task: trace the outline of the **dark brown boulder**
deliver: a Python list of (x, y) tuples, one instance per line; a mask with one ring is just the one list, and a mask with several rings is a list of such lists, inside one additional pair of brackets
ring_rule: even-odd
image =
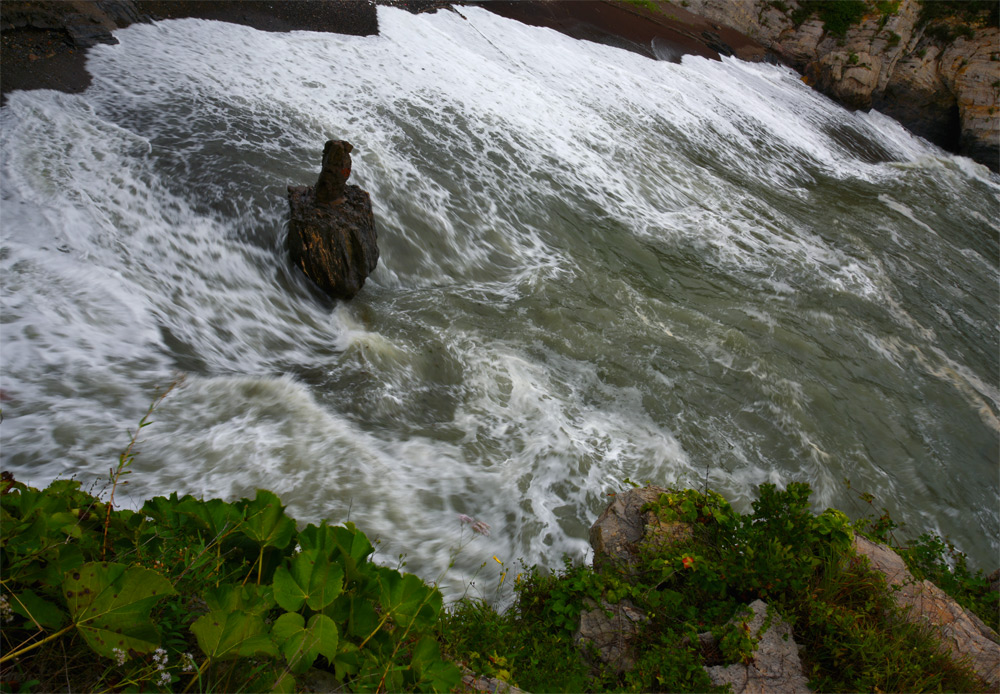
[(288, 248), (291, 259), (317, 286), (334, 299), (351, 299), (360, 291), (368, 275), (375, 269), (379, 256), (377, 237), (370, 196), (357, 186), (345, 184), (351, 172), (350, 143), (333, 139), (325, 144), (321, 174), (315, 186), (288, 187), (290, 209)]
[(321, 171), (315, 187), (315, 204), (322, 204), (337, 205), (344, 201), (346, 182), (350, 175), (352, 166), (352, 161), (350, 156), (353, 146), (346, 141), (330, 140), (325, 144)]

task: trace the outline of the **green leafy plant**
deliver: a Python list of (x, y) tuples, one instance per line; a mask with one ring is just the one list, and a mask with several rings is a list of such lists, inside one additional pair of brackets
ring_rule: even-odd
[(798, 26), (815, 14), (824, 24), (824, 30), (834, 36), (843, 37), (848, 29), (859, 22), (869, 9), (863, 0), (800, 0), (798, 9), (794, 11), (791, 18), (794, 25)]
[[(839, 691), (933, 691), (943, 689), (979, 691), (981, 686), (974, 677), (939, 653), (933, 641), (920, 629), (897, 618), (892, 596), (881, 576), (871, 573), (852, 550), (854, 530), (845, 513), (830, 509), (817, 513), (811, 508), (811, 488), (805, 484), (791, 483), (783, 490), (763, 484), (749, 514), (737, 514), (721, 495), (688, 489), (668, 491), (642, 510), (654, 514), (668, 533), (678, 524), (687, 524), (692, 532), (672, 535), (674, 543), (651, 541), (642, 546), (638, 564), (626, 570), (609, 564), (599, 571), (565, 562), (562, 571), (552, 574), (532, 568), (516, 583), (514, 604), (505, 614), (495, 614), (485, 602), (461, 601), (442, 624), (441, 634), (450, 655), (485, 673), (501, 657), (512, 680), (523, 688), (559, 691), (714, 691), (703, 666), (750, 661), (761, 633), (750, 633), (744, 610), (747, 603), (760, 598), (768, 603), (768, 620), (778, 613), (794, 626), (796, 642), (804, 646), (805, 664), (813, 689)], [(601, 602), (613, 604), (626, 598), (647, 617), (635, 643), (635, 667), (625, 674), (584, 660), (571, 644), (581, 611)], [(699, 651), (698, 633), (713, 632), (717, 649), (712, 654)], [(887, 516), (873, 524), (887, 534), (895, 526)]]
[[(177, 686), (186, 691), (293, 691), (296, 677), (312, 667), (327, 669), (349, 691), (446, 691), (460, 681), (459, 668), (442, 659), (434, 634), (444, 605), (440, 592), (417, 577), (372, 563), (373, 544), (354, 526), (308, 525), (300, 531), (274, 493), (260, 489), (254, 498), (229, 502), (174, 495), (148, 499), (138, 512), (113, 507), (113, 495), (134, 458), (137, 433), (133, 434), (110, 479), (111, 493), (106, 502), (84, 491), (75, 480), (56, 480), (43, 490), (31, 488), (5, 473), (0, 484), (0, 560), (4, 568), (0, 604), (6, 624), (2, 634), (1, 681), (26, 683), (35, 680), (46, 690), (61, 685), (52, 679), (55, 661), (81, 663), (75, 688), (83, 690)], [(140, 430), (149, 424), (152, 406), (140, 422)]]
[[(69, 683), (75, 690), (273, 691), (294, 692), (312, 667), (327, 671), (344, 691), (453, 691), (462, 677), (456, 662), (526, 688), (544, 690), (715, 691), (702, 665), (750, 661), (760, 633), (750, 633), (743, 606), (759, 597), (793, 625), (814, 689), (841, 691), (977, 691), (980, 682), (940, 653), (926, 632), (899, 619), (888, 587), (851, 550), (855, 530), (893, 543), (899, 528), (870, 495), (860, 495), (868, 512), (853, 525), (840, 510), (813, 511), (808, 484), (762, 485), (750, 513), (738, 514), (722, 496), (708, 490), (669, 490), (645, 508), (674, 541), (648, 541), (628, 568), (608, 563), (598, 571), (566, 560), (560, 572), (525, 567), (508, 583), (509, 569), (501, 560), (497, 591), (513, 583), (513, 606), (502, 613), (483, 600), (464, 600), (446, 611), (440, 591), (420, 578), (373, 562), (373, 544), (352, 524), (298, 526), (274, 494), (261, 489), (253, 499), (207, 501), (175, 494), (148, 499), (138, 511), (117, 508), (86, 491), (75, 480), (57, 480), (37, 490), (4, 473), (0, 479), (0, 548), (1, 690), (52, 690)], [(900, 550), (916, 576), (934, 580), (966, 606), (996, 626), (997, 598), (948, 541), (924, 535)], [(582, 658), (575, 641), (581, 612), (624, 602), (643, 615), (635, 649), (635, 667), (626, 672)], [(133, 437), (110, 484), (119, 485), (137, 440)], [(698, 634), (715, 633), (716, 653), (702, 652)]]

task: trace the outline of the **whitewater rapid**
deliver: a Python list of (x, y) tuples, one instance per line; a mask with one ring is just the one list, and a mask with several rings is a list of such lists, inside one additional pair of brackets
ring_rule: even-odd
[[(0, 464), (33, 485), (71, 474), (90, 483), (104, 478), (157, 389), (184, 373), (185, 380), (154, 413), (126, 488), (133, 503), (170, 491), (233, 498), (272, 488), (300, 521), (351, 519), (380, 543), (382, 561), (406, 554), (407, 567), (459, 594), (484, 563), (478, 589), (495, 585), (498, 559), (557, 567), (562, 554), (586, 558), (588, 527), (624, 480), (716, 488), (745, 510), (760, 482), (810, 481), (818, 504), (861, 510), (842, 480), (876, 495), (912, 532), (945, 532), (984, 569), (996, 561), (998, 541), (998, 255), (1000, 179), (967, 159), (946, 154), (877, 113), (849, 113), (810, 89), (787, 67), (687, 57), (677, 64), (573, 39), (470, 8), (416, 16), (380, 6), (378, 36), (261, 32), (242, 26), (187, 18), (117, 30), (118, 45), (90, 49), (91, 88), (79, 96), (43, 91), (13, 93), (1, 112), (0, 381), (4, 395)], [(380, 264), (355, 301), (332, 305), (286, 260), (286, 186), (314, 182), (324, 141), (334, 137), (355, 144), (353, 181), (371, 193), (379, 230)], [(455, 517), (461, 512), (492, 525), (491, 536), (471, 538)]]

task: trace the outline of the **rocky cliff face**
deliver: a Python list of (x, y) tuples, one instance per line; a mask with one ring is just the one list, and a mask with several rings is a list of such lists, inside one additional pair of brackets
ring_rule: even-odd
[(896, 119), (911, 131), (951, 151), (971, 157), (997, 171), (1000, 162), (1000, 35), (996, 27), (971, 25), (963, 19), (944, 18), (922, 25), (919, 0), (869, 3), (867, 11), (839, 37), (829, 30), (816, 14), (797, 25), (793, 22), (802, 2), (767, 0), (686, 0), (682, 4), (689, 11), (740, 31), (763, 44), (804, 75), (804, 79), (821, 91), (849, 107), (860, 109), (874, 108)]

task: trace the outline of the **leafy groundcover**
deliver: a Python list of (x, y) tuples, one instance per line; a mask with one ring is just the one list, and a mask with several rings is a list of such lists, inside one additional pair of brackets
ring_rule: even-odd
[[(297, 526), (271, 491), (234, 502), (173, 496), (151, 498), (137, 511), (115, 508), (69, 480), (57, 480), (41, 491), (4, 475), (0, 485), (0, 627), (0, 692), (94, 691), (129, 692), (460, 691), (463, 666), (532, 691), (715, 691), (702, 666), (750, 661), (756, 640), (734, 616), (757, 597), (792, 624), (810, 686), (817, 691), (982, 691), (983, 686), (970, 671), (939, 653), (933, 638), (895, 614), (890, 590), (849, 548), (855, 531), (890, 541), (894, 525), (885, 512), (852, 523), (839, 511), (812, 512), (809, 485), (793, 483), (783, 490), (764, 484), (750, 514), (740, 514), (712, 491), (672, 490), (648, 507), (666, 524), (683, 523), (695, 528), (687, 541), (643, 546), (639, 563), (629, 571), (610, 565), (595, 569), (566, 562), (561, 572), (526, 566), (514, 573), (503, 562), (493, 601), (473, 595), (444, 610), (441, 592), (418, 577), (373, 563), (373, 544), (353, 524)], [(918, 578), (931, 579), (996, 628), (998, 599), (980, 573), (968, 571), (963, 556), (943, 540), (925, 536), (899, 549)], [(631, 671), (603, 666), (574, 643), (580, 613), (598, 603), (613, 604), (625, 600), (644, 616)], [(709, 654), (699, 648), (698, 633), (713, 632), (717, 649)], [(482, 535), (486, 525), (463, 516)]]
[(3, 653), (0, 662), (4, 691), (18, 691), (296, 691), (305, 672), (319, 667), (348, 691), (450, 691), (461, 681), (458, 667), (442, 659), (436, 631), (443, 605), (440, 592), (416, 576), (372, 563), (373, 545), (351, 522), (342, 526), (308, 525), (300, 531), (272, 492), (259, 491), (255, 499), (232, 502), (173, 496), (149, 499), (140, 510), (113, 509), (82, 489), (77, 481), (57, 480), (44, 490), (33, 489), (7, 475), (0, 485), (2, 588), (0, 595)]

